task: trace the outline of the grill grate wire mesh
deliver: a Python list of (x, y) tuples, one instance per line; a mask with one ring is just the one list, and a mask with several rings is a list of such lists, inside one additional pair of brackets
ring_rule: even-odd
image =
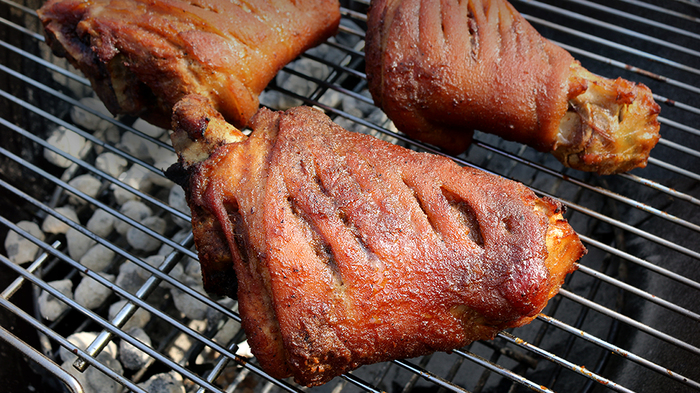
[[(649, 85), (661, 106), (661, 139), (646, 168), (619, 175), (604, 177), (567, 170), (551, 157), (479, 132), (471, 149), (453, 160), (522, 182), (540, 194), (562, 200), (568, 207), (567, 217), (590, 251), (561, 291), (531, 325), (500, 333), (494, 341), (474, 343), (451, 353), (366, 366), (313, 390), (327, 392), (386, 392), (655, 391), (700, 391), (699, 349), (700, 295), (700, 211), (699, 204), (700, 107), (700, 7), (691, 1), (513, 1), (514, 5), (543, 34), (568, 50), (593, 72), (609, 77), (621, 76)], [(0, 216), (0, 235), (13, 231), (41, 248), (31, 264), (16, 265), (3, 252), (0, 265), (9, 280), (0, 297), (3, 309), (32, 328), (21, 339), (9, 324), (0, 328), (2, 338), (64, 383), (70, 391), (91, 391), (78, 383), (79, 370), (97, 369), (127, 391), (145, 392), (142, 383), (154, 374), (174, 370), (183, 377), (185, 390), (195, 392), (213, 391), (300, 392), (308, 389), (270, 378), (241, 350), (245, 338), (240, 331), (224, 342), (217, 337), (227, 323), (234, 325), (241, 321), (232, 302), (203, 295), (176, 273), (196, 257), (190, 232), (177, 230), (176, 220), (189, 220), (188, 214), (175, 208), (166, 195), (168, 187), (158, 164), (125, 148), (118, 139), (77, 126), (68, 113), (77, 107), (110, 124), (122, 138), (127, 134), (172, 152), (169, 144), (134, 127), (135, 118), (114, 119), (84, 104), (81, 98), (92, 95), (88, 81), (46, 49), (34, 10), (41, 5), (39, 0), (1, 0), (0, 5), (0, 94), (1, 98), (0, 195), (6, 208)], [(290, 103), (318, 106), (349, 130), (368, 133), (408, 147), (443, 154), (435, 149), (402, 136), (374, 109), (366, 90), (362, 41), (368, 0), (343, 1), (343, 24), (338, 36), (286, 67), (269, 87), (261, 102), (278, 109)], [(125, 263), (132, 263), (148, 273), (138, 288), (123, 288), (71, 257), (65, 235), (49, 235), (42, 239), (16, 224), (23, 219), (41, 224), (48, 215), (114, 253), (114, 261), (107, 270), (116, 274)], [(153, 266), (146, 261), (149, 253), (135, 249), (113, 232), (102, 237), (87, 228), (85, 219), (98, 208), (161, 244), (163, 261)], [(91, 278), (110, 291), (107, 303), (128, 300), (111, 318), (105, 305), (90, 310), (49, 284), (59, 279), (79, 283), (83, 276)], [(95, 165), (96, 152), (110, 152), (162, 181), (149, 190), (127, 183), (122, 174), (109, 174)], [(109, 342), (128, 342), (149, 356), (145, 366), (138, 370), (121, 370), (99, 359)], [(162, 233), (120, 211), (114, 185), (153, 208), (154, 215), (168, 221), (168, 229)], [(54, 322), (46, 319), (33, 308), (19, 306), (22, 291), (37, 300), (43, 290), (69, 306)], [(60, 125), (90, 142), (82, 152), (68, 153), (48, 142), (49, 131)], [(140, 309), (152, 316), (143, 329), (153, 335), (151, 347), (128, 333), (124, 323)], [(206, 319), (189, 319), (174, 306), (173, 291), (209, 308)], [(101, 180), (98, 193), (85, 193), (70, 182), (83, 173)], [(83, 330), (99, 333), (87, 347), (76, 346), (67, 336)], [(45, 149), (71, 161), (66, 169), (51, 165), (42, 155)], [(77, 198), (78, 221), (56, 209), (68, 201)], [(60, 366), (60, 347), (78, 355), (77, 360)]]

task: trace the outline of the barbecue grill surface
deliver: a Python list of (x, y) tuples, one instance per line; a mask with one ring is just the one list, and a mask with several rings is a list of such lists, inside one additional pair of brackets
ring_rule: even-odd
[[(596, 391), (685, 392), (700, 391), (700, 241), (700, 45), (700, 4), (687, 0), (663, 1), (614, 0), (512, 1), (541, 34), (565, 47), (591, 71), (607, 77), (622, 77), (649, 85), (661, 107), (661, 138), (646, 168), (615, 176), (599, 176), (563, 168), (552, 156), (478, 132), (473, 147), (454, 160), (525, 183), (539, 194), (561, 199), (569, 208), (566, 216), (589, 250), (562, 290), (531, 325), (501, 333), (494, 341), (478, 342), (453, 352), (366, 366), (313, 390), (321, 392), (444, 392)], [(127, 390), (142, 391), (138, 385), (154, 375), (174, 370), (182, 376), (186, 391), (302, 391), (292, 382), (269, 379), (239, 347), (246, 339), (241, 331), (219, 341), (225, 329), (240, 327), (234, 301), (209, 297), (196, 291), (196, 274), (185, 274), (196, 255), (186, 225), (187, 213), (178, 210), (162, 173), (163, 163), (124, 144), (124, 140), (146, 141), (173, 152), (168, 144), (136, 130), (137, 119), (101, 115), (106, 134), (78, 125), (71, 113), (93, 94), (85, 79), (46, 48), (35, 12), (41, 1), (3, 0), (0, 4), (0, 225), (1, 240), (12, 230), (41, 246), (36, 260), (19, 266), (11, 263), (4, 248), (0, 250), (0, 317), (2, 352), (32, 358), (1, 380), (18, 381), (19, 391), (30, 385), (41, 391), (74, 382), (77, 367), (98, 369)], [(344, 127), (421, 151), (437, 151), (402, 137), (371, 104), (364, 75), (363, 39), (367, 1), (342, 1), (343, 22), (339, 35), (286, 67), (264, 93), (261, 102), (276, 109), (302, 104), (319, 106)], [(15, 225), (24, 220), (40, 224), (50, 215), (116, 252), (107, 272), (116, 276), (126, 263), (142, 267), (143, 280), (132, 287), (110, 285), (105, 303), (91, 311), (66, 298), (67, 310), (53, 322), (45, 319), (38, 310), (39, 297), (52, 281), (69, 279), (75, 289), (85, 275), (100, 279), (69, 255), (66, 234), (48, 235), (42, 242)], [(154, 237), (165, 258), (153, 268), (143, 260), (159, 251), (138, 250), (114, 230), (103, 237), (87, 231), (87, 222), (98, 208)], [(93, 144), (67, 168), (57, 167), (44, 157), (48, 138), (58, 125), (80, 134)], [(110, 371), (98, 355), (108, 342), (131, 342), (149, 355), (145, 365), (135, 370)], [(108, 307), (123, 298), (132, 302), (121, 313), (145, 309), (151, 319), (144, 327), (152, 342), (152, 349), (139, 344), (123, 327), (123, 315), (109, 318)], [(137, 198), (168, 224), (164, 233), (154, 232), (119, 212), (126, 194)], [(109, 175), (96, 167), (97, 156), (108, 151), (127, 160), (124, 173)], [(101, 185), (94, 196), (83, 195), (68, 183), (84, 174), (93, 175)], [(79, 331), (103, 333), (89, 348), (77, 350), (65, 338)], [(132, 187), (123, 174), (134, 166), (157, 183), (149, 187)], [(182, 301), (209, 306), (203, 318), (190, 319), (179, 307)], [(83, 360), (71, 361), (61, 368), (60, 349), (76, 350)], [(66, 205), (76, 206), (78, 221), (65, 218), (55, 208)], [(129, 189), (124, 195), (114, 187)]]

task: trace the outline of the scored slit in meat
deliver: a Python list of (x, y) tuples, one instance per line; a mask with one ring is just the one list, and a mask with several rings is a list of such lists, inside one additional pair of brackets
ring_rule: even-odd
[(366, 36), (366, 69), (370, 92), (376, 105), (381, 108), (403, 133), (455, 153), (463, 152), (471, 143), (474, 129), (494, 134), (506, 139), (526, 144), (544, 152), (551, 152), (567, 167), (604, 174), (619, 173), (646, 166), (650, 151), (659, 140), (659, 124), (657, 120), (660, 109), (648, 87), (619, 78), (614, 80), (595, 75), (587, 70), (566, 51), (543, 37), (506, 0), (372, 0), (368, 16), (368, 30)]
[(364, 364), (459, 348), (475, 340), (493, 338), (498, 331), (530, 322), (555, 294), (586, 250), (563, 216), (561, 204), (549, 198), (539, 198), (524, 185), (457, 164), (445, 157), (411, 151), (366, 135), (347, 132), (315, 108), (301, 107), (278, 113), (262, 108), (251, 121), (253, 131), (249, 138), (229, 124), (202, 97), (188, 96), (174, 108), (172, 140), (180, 159), (167, 173), (185, 187), (206, 290), (236, 297), (249, 344), (264, 370), (274, 377), (293, 377), (305, 386), (317, 385)]
[(321, 43), (336, 32), (340, 18), (339, 2), (335, 0), (260, 0), (249, 2), (209, 0), (49, 0), (37, 12), (43, 24), (47, 43), (57, 55), (65, 57), (89, 79), (96, 93), (112, 113), (139, 116), (165, 128), (169, 128), (172, 106), (186, 94), (196, 93), (207, 97), (229, 122), (242, 128), (258, 109), (258, 96), (281, 68), (306, 50)]

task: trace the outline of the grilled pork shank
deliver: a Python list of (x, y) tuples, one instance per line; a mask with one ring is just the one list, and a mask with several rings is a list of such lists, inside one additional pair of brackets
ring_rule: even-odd
[(621, 79), (611, 80), (590, 73), (565, 50), (544, 38), (506, 0), (372, 0), (368, 18), (366, 69), (370, 89), (376, 105), (382, 108), (398, 129), (413, 137), (458, 153), (469, 147), (475, 129), (526, 144), (544, 152), (551, 152), (566, 166), (581, 170), (609, 174), (646, 166), (650, 151), (659, 140), (657, 116), (660, 110), (648, 87)]
[(317, 385), (364, 364), (459, 348), (475, 340), (493, 338), (497, 331), (529, 323), (555, 294), (586, 250), (562, 215), (562, 205), (550, 198), (539, 198), (523, 185), (477, 170), (459, 166), (445, 157), (411, 151), (366, 135), (348, 132), (317, 110), (304, 106), (278, 113), (262, 108), (252, 120), (253, 133), (247, 138), (223, 119), (202, 97), (188, 96), (174, 107), (172, 139), (180, 160), (167, 173), (183, 185), (192, 214), (193, 229), (207, 291), (236, 296), (248, 341), (262, 368), (275, 378), (293, 376), (300, 384)]
[(258, 0), (246, 2), (215, 0), (49, 0), (37, 11), (44, 25), (47, 42), (56, 55), (65, 57), (88, 78), (97, 94), (112, 113), (139, 116), (166, 129), (170, 124), (172, 106), (186, 94), (196, 93), (207, 97), (229, 122), (241, 127), (257, 112), (259, 94), (282, 67), (304, 51), (318, 44), (336, 32), (340, 18), (338, 0)]

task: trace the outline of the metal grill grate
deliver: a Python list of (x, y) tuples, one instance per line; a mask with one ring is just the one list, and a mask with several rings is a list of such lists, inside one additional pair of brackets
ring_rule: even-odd
[[(604, 177), (568, 170), (549, 155), (478, 132), (469, 151), (454, 159), (461, 164), (473, 166), (525, 183), (539, 194), (561, 199), (569, 208), (567, 217), (590, 251), (579, 268), (538, 318), (529, 325), (499, 334), (495, 340), (475, 343), (450, 353), (366, 366), (313, 390), (331, 392), (479, 392), (700, 391), (700, 240), (700, 128), (700, 4), (688, 0), (660, 1), (616, 0), (596, 2), (581, 0), (553, 1), (512, 1), (541, 33), (567, 49), (591, 71), (609, 77), (619, 76), (648, 84), (661, 106), (662, 137), (646, 167), (627, 174)], [(39, 246), (38, 256), (23, 265), (14, 264), (4, 251), (0, 257), (4, 287), (0, 301), (11, 322), (0, 328), (1, 337), (74, 391), (91, 391), (77, 369), (96, 369), (124, 390), (145, 391), (142, 383), (155, 374), (176, 370), (188, 392), (216, 391), (295, 392), (306, 391), (291, 382), (271, 379), (246, 355), (235, 305), (228, 299), (213, 299), (196, 290), (196, 277), (183, 273), (196, 257), (188, 227), (177, 225), (190, 219), (169, 196), (171, 185), (162, 177), (160, 163), (123, 141), (130, 139), (172, 152), (169, 144), (140, 130), (131, 118), (113, 119), (84, 104), (92, 93), (87, 81), (46, 49), (35, 12), (41, 0), (1, 1), (0, 6), (0, 135), (0, 201), (0, 236), (13, 232)], [(343, 23), (339, 35), (285, 68), (262, 96), (262, 102), (273, 107), (295, 104), (317, 105), (348, 129), (371, 134), (416, 149), (436, 152), (397, 133), (375, 107), (366, 92), (362, 46), (368, 0), (343, 1)], [(128, 264), (142, 269), (138, 285), (118, 285), (82, 264), (67, 244), (80, 234), (114, 253), (106, 272), (116, 275)], [(136, 237), (156, 239), (159, 251), (140, 251), (113, 230), (100, 236), (86, 223), (99, 208), (116, 221), (136, 228)], [(53, 287), (58, 280), (70, 280), (74, 289), (86, 276), (95, 280), (108, 294), (104, 304), (88, 308)], [(111, 341), (129, 343), (148, 355), (142, 366), (134, 371), (109, 362), (99, 355)], [(153, 186), (134, 183), (122, 173), (110, 174), (95, 161), (108, 151), (146, 174)], [(165, 230), (157, 230), (121, 211), (123, 199), (138, 199), (150, 208), (152, 215), (167, 222)], [(58, 125), (88, 141), (84, 150), (70, 154), (46, 141)], [(30, 296), (35, 306), (44, 291), (69, 306), (51, 322), (22, 299)], [(27, 220), (40, 225), (50, 216), (71, 228), (71, 234), (48, 234), (42, 239), (16, 223)], [(150, 347), (130, 334), (124, 323), (140, 309), (151, 317), (144, 329), (152, 339)], [(100, 132), (78, 125), (71, 113), (78, 107), (102, 120)], [(205, 318), (188, 318), (175, 304), (184, 301), (207, 308)], [(96, 338), (80, 347), (66, 339), (77, 331), (97, 332)], [(87, 174), (98, 180), (98, 188), (89, 193), (75, 184), (74, 178)], [(48, 150), (69, 161), (67, 168), (55, 166), (44, 157)], [(61, 365), (60, 348), (79, 356)], [(71, 219), (59, 206), (74, 205), (77, 215)], [(118, 305), (110, 317), (108, 309), (121, 298), (128, 301)], [(148, 256), (160, 253), (161, 258), (149, 263)]]

